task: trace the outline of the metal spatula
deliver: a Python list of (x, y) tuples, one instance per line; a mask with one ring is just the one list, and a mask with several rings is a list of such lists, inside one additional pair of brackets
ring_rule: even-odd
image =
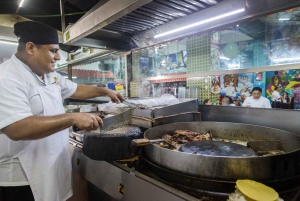
[[(101, 133), (108, 130), (112, 130), (127, 124), (130, 120), (132, 116), (134, 108), (130, 108), (125, 111), (113, 116), (105, 118), (102, 119), (104, 126), (99, 126), (100, 132)], [(83, 129), (81, 129), (75, 126), (73, 126), (73, 131), (76, 132), (77, 132)]]
[(122, 101), (120, 102), (130, 107), (131, 108), (136, 108), (139, 106), (137, 104), (126, 101)]

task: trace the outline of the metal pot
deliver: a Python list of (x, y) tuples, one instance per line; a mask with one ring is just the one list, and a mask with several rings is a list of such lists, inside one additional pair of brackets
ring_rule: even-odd
[(250, 179), (258, 181), (269, 181), (290, 178), (300, 174), (300, 136), (294, 134), (286, 131), (265, 127), (245, 124), (224, 122), (191, 122), (187, 123), (176, 123), (163, 125), (148, 129), (143, 136), (149, 139), (156, 139), (160, 138), (165, 134), (172, 134), (176, 130), (190, 130), (204, 133), (211, 131), (215, 137), (237, 140), (249, 141), (256, 140), (280, 140), (285, 154), (269, 156), (241, 157), (227, 157), (202, 155), (198, 155), (175, 151), (157, 146), (153, 144), (149, 144), (143, 148), (143, 154), (151, 161), (160, 166), (173, 171), (203, 178), (222, 180)]

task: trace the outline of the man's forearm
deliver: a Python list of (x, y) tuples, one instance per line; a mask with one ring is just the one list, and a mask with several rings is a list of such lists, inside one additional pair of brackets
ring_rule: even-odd
[(62, 130), (67, 128), (73, 125), (74, 124), (73, 120), (73, 115), (71, 114), (61, 114), (63, 115), (51, 116), (31, 116), (16, 122), (6, 127), (2, 128), (2, 130), (10, 139), (15, 140), (31, 140), (43, 138)]
[(83, 85), (79, 84), (78, 86), (77, 84), (77, 89), (73, 95), (70, 97), (74, 98), (83, 99), (87, 99), (96, 97), (103, 96), (107, 95), (107, 88), (99, 87), (87, 85)]

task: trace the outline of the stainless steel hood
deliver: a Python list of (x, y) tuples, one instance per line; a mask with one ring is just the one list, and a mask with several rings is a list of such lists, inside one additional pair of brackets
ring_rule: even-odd
[(132, 48), (131, 37), (115, 32), (105, 30), (101, 30), (101, 28), (122, 17), (136, 9), (150, 2), (151, 0), (111, 0), (103, 4), (98, 4), (92, 9), (93, 11), (88, 13), (73, 26), (68, 30), (64, 34), (64, 41), (66, 45), (82, 46), (86, 46), (98, 48), (103, 49), (126, 50), (130, 50)]
[[(66, 45), (83, 46), (122, 51), (137, 49), (157, 44), (198, 33), (215, 29), (218, 27), (238, 22), (244, 20), (295, 7), (300, 6), (300, 0), (152, 0), (106, 0), (105, 3), (98, 4), (92, 9), (68, 30), (64, 34), (64, 40)], [(203, 19), (207, 19), (239, 8), (245, 8), (245, 12), (219, 20), (211, 22), (159, 38), (154, 38), (155, 35), (193, 23)]]

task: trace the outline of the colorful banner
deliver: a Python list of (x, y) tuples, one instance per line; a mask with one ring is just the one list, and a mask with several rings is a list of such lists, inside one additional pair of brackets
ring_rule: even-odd
[(211, 92), (213, 94), (220, 94), (221, 90), (220, 83), (220, 76), (211, 76), (212, 83)]
[(184, 59), (183, 54), (187, 52), (182, 51), (182, 52), (171, 54), (167, 55), (159, 56), (154, 57), (155, 65), (155, 71), (156, 75), (160, 75), (174, 73), (179, 73), (186, 72), (186, 64), (184, 63)]
[(280, 88), (281, 88), (281, 93), (286, 92), (287, 92), (289, 96), (291, 96), (294, 89), (294, 85), (300, 84), (300, 70), (298, 69), (296, 70), (287, 70), (277, 71), (267, 72), (266, 75), (266, 86), (267, 84), (266, 94), (268, 98), (271, 98), (271, 95), (274, 90), (274, 89), (276, 86)]
[(221, 96), (226, 96), (224, 95), (234, 98), (240, 94), (236, 94), (239, 92), (238, 89), (238, 75), (236, 74), (228, 74), (226, 75), (222, 75), (220, 76), (221, 92)]
[(246, 96), (249, 97), (254, 86), (254, 81), (253, 77), (254, 77), (253, 73), (248, 73), (246, 74), (238, 74), (238, 90), (239, 94), (244, 93), (245, 93)]
[(222, 75), (220, 76), (221, 90), (221, 96), (225, 96), (225, 95), (233, 98), (234, 99), (238, 98), (238, 95), (239, 97), (241, 93), (245, 93), (247, 95), (245, 96), (250, 96), (252, 90), (254, 86), (254, 74), (252, 73), (249, 73), (245, 74), (232, 74)]
[(140, 75), (144, 77), (150, 77), (151, 75), (150, 69), (149, 66), (149, 57), (144, 56), (140, 56)]
[(258, 72), (260, 73), (255, 73), (254, 76), (254, 87), (260, 87), (262, 90), (262, 96), (265, 97), (266, 97), (266, 72)]

